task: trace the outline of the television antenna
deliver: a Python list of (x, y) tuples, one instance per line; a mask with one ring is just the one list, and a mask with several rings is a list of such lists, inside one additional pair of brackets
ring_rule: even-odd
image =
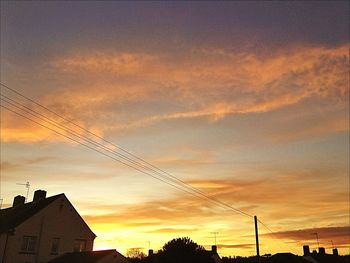
[(317, 240), (318, 250), (320, 246), (319, 247), (319, 242), (318, 233), (316, 232), (311, 234), (314, 235), (315, 235)]
[(212, 232), (210, 233), (214, 235), (214, 243), (216, 247), (217, 244), (217, 234), (219, 234), (219, 232)]
[(30, 187), (30, 183), (28, 181), (25, 183), (16, 183), (16, 185), (21, 185), (25, 186), (27, 190), (26, 195), (25, 201), (27, 202), (28, 198), (29, 191)]

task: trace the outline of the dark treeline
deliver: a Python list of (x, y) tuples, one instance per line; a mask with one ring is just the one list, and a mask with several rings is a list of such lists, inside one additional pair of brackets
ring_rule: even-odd
[[(209, 251), (206, 250), (201, 246), (191, 240), (190, 238), (185, 237), (171, 240), (164, 245), (161, 250), (156, 253), (151, 252), (147, 256), (138, 250), (129, 250), (129, 261), (136, 263), (257, 263), (258, 261), (257, 256), (247, 257), (232, 257), (234, 258), (223, 257), (221, 260), (215, 250)], [(260, 263), (308, 263), (312, 262), (323, 263), (350, 263), (350, 256), (321, 255), (316, 253), (312, 254), (308, 257), (299, 256), (289, 253), (278, 253), (271, 256), (264, 256), (260, 257)]]
[(161, 250), (156, 253), (150, 253), (147, 257), (142, 255), (142, 254), (138, 257), (134, 258), (130, 258), (130, 262), (155, 263), (194, 263), (192, 262), (201, 263), (216, 263), (212, 256), (211, 252), (206, 250), (201, 246), (191, 240), (190, 238), (185, 237), (181, 238), (174, 239), (166, 243)]

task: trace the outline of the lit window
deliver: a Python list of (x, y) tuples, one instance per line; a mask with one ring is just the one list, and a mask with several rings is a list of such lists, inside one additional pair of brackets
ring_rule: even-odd
[(59, 242), (60, 239), (58, 238), (54, 238), (52, 239), (51, 250), (51, 254), (58, 254)]
[(86, 250), (86, 240), (82, 239), (76, 239), (74, 242), (74, 246), (73, 251), (76, 252), (81, 252)]
[(34, 253), (36, 248), (37, 238), (36, 236), (23, 236), (22, 244), (21, 249), (21, 251)]

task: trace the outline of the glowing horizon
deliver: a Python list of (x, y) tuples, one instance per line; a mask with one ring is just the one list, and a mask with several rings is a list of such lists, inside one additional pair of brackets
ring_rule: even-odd
[[(1, 82), (31, 98), (94, 133), (122, 147), (213, 197), (259, 218), (271, 228), (282, 244), (278, 244), (261, 225), (261, 254), (281, 252), (302, 253), (302, 245), (307, 244), (314, 250), (317, 242), (309, 232), (319, 232), (320, 245), (329, 250), (333, 242), (341, 254), (349, 254), (349, 80), (348, 3), (344, 2), (235, 2), (154, 2), (150, 3), (100, 2), (81, 3), (77, 2), (1, 2)], [(155, 251), (173, 238), (187, 236), (209, 249), (214, 242), (213, 232), (219, 232), (217, 239), (218, 251), (221, 256), (253, 255), (255, 251), (253, 221), (208, 202), (183, 193), (165, 184), (76, 144), (34, 123), (1, 108), (1, 175), (0, 198), (4, 199), (3, 207), (11, 206), (13, 196), (26, 192), (24, 188), (15, 184), (29, 181), (31, 185), (30, 197), (35, 189), (47, 190), (48, 196), (64, 193), (96, 234), (95, 249), (116, 248), (124, 254), (128, 248), (140, 248), (147, 252), (149, 243)], [(1, 93), (40, 112), (45, 112), (2, 87)], [(55, 121), (73, 127), (51, 114)]]

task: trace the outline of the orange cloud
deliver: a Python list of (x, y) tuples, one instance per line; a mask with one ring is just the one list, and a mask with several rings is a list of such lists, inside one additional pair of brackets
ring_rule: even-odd
[[(328, 105), (324, 111), (337, 107), (345, 110), (349, 93), (347, 72), (348, 64), (348, 45), (331, 48), (301, 46), (273, 51), (269, 54), (259, 54), (250, 51), (206, 50), (190, 50), (186, 58), (175, 58), (161, 54), (131, 53), (122, 53), (107, 51), (90, 52), (86, 54), (82, 53), (57, 59), (51, 63), (59, 77), (70, 79), (74, 77), (74, 81), (54, 89), (47, 95), (41, 96), (40, 101), (47, 106), (64, 115), (94, 129), (103, 134), (107, 131), (124, 131), (148, 126), (164, 121), (173, 121), (179, 119), (203, 118), (209, 121), (217, 121), (229, 115), (269, 112), (297, 104), (310, 98), (327, 101)], [(26, 141), (53, 140), (56, 136), (50, 136), (42, 128), (23, 129), (18, 119), (11, 116), (4, 126), (3, 141)], [(341, 120), (330, 125), (330, 132), (347, 130)]]
[[(101, 75), (108, 78), (112, 78), (114, 73), (118, 71), (119, 66), (115, 66), (123, 63), (123, 56), (130, 57), (140, 67), (140, 71), (125, 73), (144, 82), (140, 90), (150, 96), (154, 96), (153, 89), (149, 89), (147, 83), (152, 81), (154, 86), (161, 86), (165, 90), (170, 85), (170, 96), (173, 92), (174, 88), (179, 91), (177, 98), (171, 98), (187, 103), (190, 99), (192, 104), (197, 105), (195, 110), (170, 112), (160, 115), (151, 116), (140, 121), (145, 125), (162, 120), (182, 118), (208, 117), (219, 119), (229, 114), (242, 113), (265, 112), (296, 103), (310, 96), (333, 97), (344, 97), (348, 94), (346, 69), (347, 65), (347, 46), (342, 46), (337, 48), (305, 47), (300, 46), (293, 49), (284, 50), (264, 56), (252, 53), (237, 53), (227, 51), (213, 52), (198, 50), (181, 65), (162, 56), (158, 55), (149, 56), (144, 54), (109, 54), (99, 53), (85, 57), (80, 55), (69, 59), (76, 62), (67, 64), (65, 58), (57, 64), (64, 68), (75, 71), (78, 64), (88, 74)], [(124, 64), (128, 67), (128, 61)]]
[(232, 245), (228, 244), (217, 244), (217, 247), (218, 249), (231, 248), (248, 249), (250, 250), (254, 248), (255, 248), (256, 245), (254, 244), (236, 244)]
[[(307, 242), (312, 245), (313, 237), (308, 233), (317, 231), (319, 234), (321, 246), (330, 247), (328, 242), (331, 238), (339, 249), (346, 245), (346, 235), (350, 228), (342, 225), (348, 220), (347, 210), (348, 212), (347, 193), (342, 193), (335, 197), (331, 185), (312, 187), (312, 180), (301, 188), (294, 176), (283, 178), (274, 178), (274, 182), (263, 180), (195, 180), (187, 182), (205, 192), (209, 190), (212, 196), (246, 212), (258, 215), (260, 219), (275, 230), (273, 237), (265, 229), (262, 225), (259, 225), (263, 250), (271, 252), (272, 238), (276, 238), (283, 241), (292, 241), (297, 249)], [(252, 220), (238, 215), (233, 211), (219, 208), (207, 201), (188, 195), (179, 195), (175, 198), (159, 201), (145, 202), (141, 204), (125, 205), (116, 207), (110, 207), (111, 212), (102, 214), (84, 214), (84, 218), (93, 228), (114, 229), (121, 231), (133, 231), (146, 239), (153, 237), (158, 240), (160, 236), (171, 238), (175, 236), (184, 236), (199, 237), (204, 241), (203, 234), (207, 234), (211, 231), (220, 231), (219, 246), (223, 251), (233, 249), (244, 249), (248, 251), (252, 248), (251, 242), (253, 238)], [(302, 229), (303, 226), (317, 221), (317, 228)], [(339, 215), (344, 209), (344, 215), (337, 221), (333, 215)], [(243, 206), (243, 204), (256, 204), (253, 206)], [(97, 204), (96, 208), (107, 209)], [(269, 205), (273, 205), (273, 209), (269, 209)], [(331, 214), (331, 218), (323, 217)], [(247, 236), (247, 232), (252, 234)]]
[[(326, 248), (332, 248), (332, 245), (330, 241), (331, 239), (336, 247), (343, 247), (344, 245), (349, 248), (349, 240), (350, 226), (338, 226), (336, 227), (327, 227), (311, 228), (295, 230), (274, 232), (273, 235), (278, 238), (285, 239), (290, 239), (295, 241), (301, 244), (308, 244), (306, 243), (314, 244), (315, 240), (315, 235), (312, 233), (317, 233), (319, 237), (321, 244), (326, 245)], [(271, 236), (271, 234), (263, 234), (263, 236)]]
[[(331, 178), (327, 184), (323, 180), (322, 184), (316, 183), (315, 178), (308, 178), (302, 181), (298, 180), (293, 176), (282, 176), (273, 178), (273, 184), (271, 180), (259, 179), (255, 179), (245, 180), (241, 179), (221, 180), (196, 180), (188, 181), (187, 183), (215, 198), (251, 214), (258, 214), (262, 219), (275, 222), (278, 225), (279, 220), (286, 221), (292, 213), (293, 218), (303, 218), (303, 220), (309, 221), (317, 218), (320, 225), (330, 223), (328, 222), (339, 223), (344, 222), (347, 218), (346, 212), (348, 208), (347, 192), (338, 190), (337, 195), (334, 194), (334, 185)], [(201, 217), (201, 222), (210, 221), (214, 218), (220, 218), (224, 221), (228, 217), (232, 217), (235, 212), (225, 208), (221, 208), (208, 200), (185, 194), (173, 199), (144, 203), (136, 205), (126, 205), (118, 208), (118, 212), (114, 212), (97, 215), (86, 215), (85, 218), (93, 224), (108, 222), (117, 222), (125, 227), (145, 227), (152, 226), (157, 227), (165, 221), (167, 225), (194, 222)], [(338, 220), (328, 218), (327, 216), (344, 213)], [(297, 225), (297, 221), (290, 224)], [(267, 209), (272, 206), (275, 208)], [(293, 192), (293, 198), (290, 197)]]
[(23, 160), (19, 163), (15, 162), (11, 162), (5, 161), (1, 162), (1, 170), (4, 171), (21, 169), (24, 166), (31, 165), (48, 161), (53, 159), (53, 157), (48, 157), (47, 156), (43, 157), (32, 158), (24, 160)]
[(77, 56), (65, 58), (54, 62), (55, 66), (64, 71), (74, 72), (78, 71), (85, 72), (85, 71), (97, 73), (107, 73), (121, 75), (132, 75), (140, 73), (154, 62), (156, 58), (150, 55), (146, 54), (120, 53), (110, 54), (98, 52), (88, 56)]

